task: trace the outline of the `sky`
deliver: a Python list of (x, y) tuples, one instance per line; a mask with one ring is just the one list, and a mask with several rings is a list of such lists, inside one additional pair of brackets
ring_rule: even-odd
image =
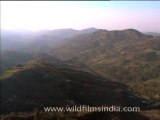
[(48, 30), (57, 29), (68, 28), (79, 29), (83, 29), (93, 27), (101, 29), (114, 30), (119, 30), (131, 28), (136, 29), (143, 32), (160, 32), (160, 1), (1, 1), (1, 29), (16, 30), (23, 29), (37, 31), (35, 30), (50, 29)]

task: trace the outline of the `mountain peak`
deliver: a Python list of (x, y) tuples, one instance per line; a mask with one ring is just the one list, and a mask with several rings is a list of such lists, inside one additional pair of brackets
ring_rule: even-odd
[(140, 35), (141, 33), (141, 35), (143, 34), (139, 31), (135, 29), (125, 29), (127, 30), (122, 30), (122, 31), (130, 33), (139, 34)]

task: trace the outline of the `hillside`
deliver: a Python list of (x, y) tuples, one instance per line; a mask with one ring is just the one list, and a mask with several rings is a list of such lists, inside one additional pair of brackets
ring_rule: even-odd
[(92, 105), (104, 105), (102, 104), (111, 105), (124, 105), (137, 106), (141, 106), (142, 104), (139, 98), (135, 97), (127, 91), (128, 87), (123, 84), (109, 81), (110, 80), (104, 80), (103, 78), (81, 70), (78, 70), (78, 68), (67, 67), (67, 65), (50, 64), (47, 62), (38, 61), (34, 61), (28, 63), (24, 65), (20, 65), (16, 67), (10, 69), (2, 73), (0, 77), (1, 79), (1, 99), (2, 113), (10, 112), (15, 111), (30, 111), (35, 109), (33, 108), (40, 108), (48, 105), (51, 106), (59, 106), (77, 104), (77, 105), (81, 104)]
[(148, 32), (144, 34), (156, 36), (160, 36), (160, 33), (152, 32)]
[(33, 52), (37, 52), (41, 49), (47, 50), (44, 48), (49, 47), (56, 47), (63, 42), (67, 41), (67, 39), (75, 36), (80, 35), (91, 33), (92, 33), (98, 30), (99, 29), (93, 28), (88, 28), (80, 30), (71, 29), (67, 28), (69, 29), (64, 29), (46, 30), (34, 31), (16, 30), (15, 31), (3, 30), (2, 28), (1, 33), (1, 50), (15, 50), (20, 51), (18, 50)]
[[(34, 117), (32, 113), (36, 109), (41, 109), (45, 106), (54, 106), (77, 105), (109, 105), (132, 106), (138, 106), (149, 109), (142, 112), (150, 118), (154, 117), (158, 120), (160, 116), (158, 116), (160, 107), (160, 37), (158, 36), (146, 35), (138, 31), (133, 29), (109, 31), (105, 30), (99, 30), (94, 28), (79, 30), (66, 29), (50, 31), (46, 30), (35, 33), (22, 34), (20, 38), (19, 33), (15, 38), (16, 40), (13, 46), (6, 46), (7, 50), (2, 50), (0, 82), (1, 82), (1, 100), (2, 114), (7, 114), (8, 119), (19, 119), (18, 116), (23, 116), (22, 119), (29, 116)], [(148, 118), (138, 113), (132, 114), (127, 113), (126, 115), (119, 113), (105, 113), (107, 114), (96, 113), (84, 114), (80, 117), (74, 114), (74, 113), (68, 116), (58, 113), (58, 116), (64, 116), (68, 119), (77, 119), (75, 120), (90, 119), (96, 117), (100, 119), (119, 120), (127, 120), (131, 117), (134, 119), (148, 120)], [(51, 118), (58, 119), (54, 113)], [(42, 112), (41, 120), (45, 117), (44, 113)], [(21, 39), (21, 37), (25, 38), (26, 34), (28, 37), (25, 39)], [(25, 44), (24, 40), (28, 40), (27, 44)], [(7, 39), (12, 40), (11, 36)], [(20, 40), (20, 44), (17, 44), (17, 42)], [(7, 40), (3, 38), (4, 41)]]
[[(158, 85), (160, 85), (160, 37), (155, 37), (148, 35), (146, 35), (136, 30), (132, 29), (128, 29), (126, 30), (118, 31), (114, 31), (100, 30), (93, 33), (81, 36), (78, 36), (74, 38), (67, 43), (62, 46), (58, 49), (54, 49), (54, 53), (58, 58), (63, 59), (72, 59), (78, 62), (83, 63), (90, 67), (93, 70), (105, 77), (116, 81), (120, 81), (126, 83), (132, 83), (136, 82), (137, 84), (144, 82), (148, 80), (156, 79), (157, 86)], [(151, 97), (156, 96), (155, 91)], [(148, 84), (150, 87), (150, 89), (152, 85)], [(156, 87), (157, 91), (158, 87)]]
[[(158, 94), (160, 82), (160, 37), (156, 37), (144, 34), (134, 29), (130, 29), (119, 31), (118, 30), (114, 31), (100, 30), (92, 28), (78, 31), (71, 29), (66, 29), (50, 31), (39, 31), (38, 33), (34, 34), (35, 38), (32, 42), (22, 49), (14, 50), (2, 51), (1, 66), (1, 72), (11, 67), (28, 62), (28, 61), (37, 59), (40, 55), (45, 53), (51, 56), (59, 58), (68, 62), (68, 60), (72, 64), (81, 64), (83, 68), (86, 66), (96, 73), (100, 74), (108, 79), (115, 81), (122, 82), (130, 86), (137, 95), (150, 99), (150, 98), (159, 99), (160, 94)], [(55, 37), (62, 36), (67, 33), (71, 33), (70, 34), (67, 39), (60, 39)], [(62, 44), (56, 44), (58, 39)]]
[(52, 113), (52, 114), (50, 113), (38, 112), (34, 111), (36, 112), (24, 113), (25, 112), (21, 113), (14, 113), (4, 116), (1, 117), (1, 120), (18, 120), (16, 119), (21, 120), (38, 120), (36, 119), (41, 120), (58, 120), (56, 119), (61, 120), (90, 120), (94, 119), (103, 120), (159, 120), (157, 119), (150, 119), (150, 118), (138, 113), (126, 113), (120, 112), (122, 113), (109, 112), (103, 113), (99, 112), (87, 113)]
[(50, 52), (50, 49), (57, 48), (63, 44), (69, 41), (70, 39), (71, 38), (75, 36), (87, 34), (92, 33), (98, 30), (99, 29), (93, 28), (88, 28), (86, 29), (79, 30), (69, 29), (65, 29), (47, 30), (43, 30), (34, 32), (32, 31), (27, 31), (23, 30), (21, 31), (17, 31), (1, 30), (1, 67), (0, 72), (4, 71), (11, 67), (13, 67), (19, 64), (22, 64), (35, 59), (42, 54), (46, 53), (47, 54), (54, 55), (53, 52)]

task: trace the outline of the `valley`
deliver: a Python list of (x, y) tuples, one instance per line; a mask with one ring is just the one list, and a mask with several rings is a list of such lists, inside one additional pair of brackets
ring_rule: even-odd
[[(1, 117), (3, 120), (16, 119), (21, 116), (20, 120), (35, 120), (35, 109), (40, 110), (40, 119), (44, 119), (49, 120), (49, 116), (52, 119), (65, 119), (86, 120), (98, 117), (101, 120), (114, 120), (112, 119), (121, 120), (156, 120), (160, 119), (159, 115), (160, 107), (160, 36), (156, 35), (157, 36), (147, 35), (134, 29), (116, 30), (110, 31), (102, 29), (88, 28), (89, 29), (76, 30), (72, 29), (46, 30), (37, 32), (17, 33), (19, 32), (4, 31), (3, 33), (1, 57), (1, 72), (0, 77), (1, 81), (1, 101), (2, 113)], [(45, 106), (82, 105), (82, 104), (95, 106), (102, 105), (133, 106), (138, 106), (143, 110), (139, 113), (115, 113), (117, 112), (109, 113), (72, 113), (68, 114), (62, 113), (45, 113), (41, 109)], [(15, 40), (7, 36), (12, 36), (17, 39)], [(12, 41), (12, 46), (6, 43)]]

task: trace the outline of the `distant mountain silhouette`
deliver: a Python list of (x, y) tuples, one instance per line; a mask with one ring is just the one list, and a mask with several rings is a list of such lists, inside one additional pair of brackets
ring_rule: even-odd
[(147, 32), (144, 34), (155, 36), (160, 36), (160, 33), (152, 32)]

